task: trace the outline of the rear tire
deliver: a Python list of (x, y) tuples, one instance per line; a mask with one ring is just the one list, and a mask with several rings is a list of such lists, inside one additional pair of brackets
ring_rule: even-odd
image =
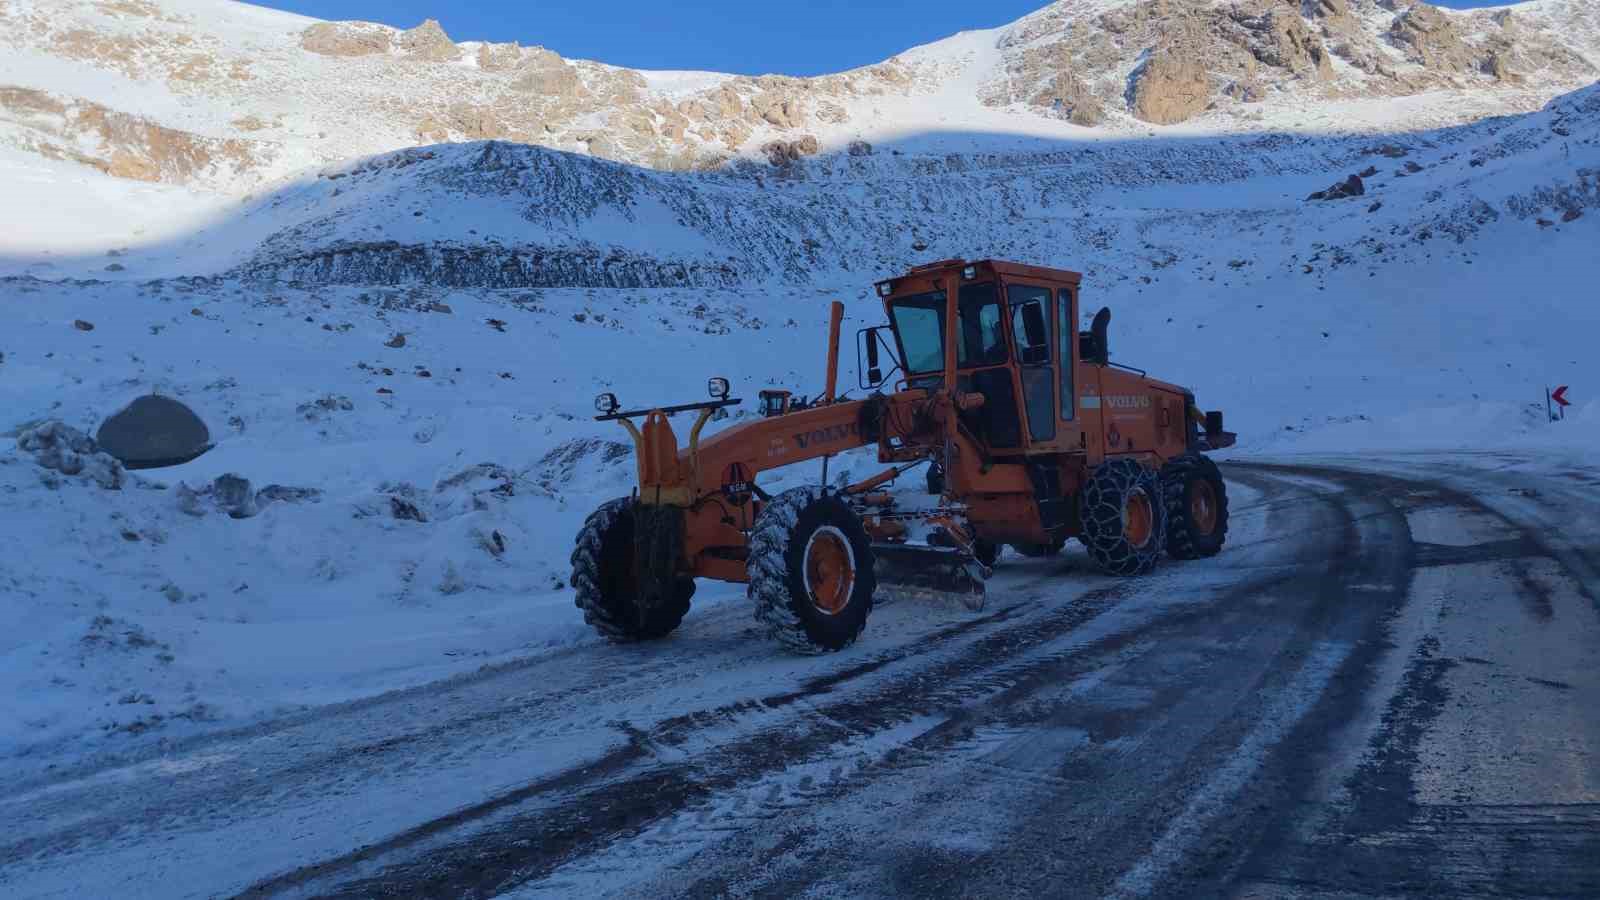
[(586, 622), (609, 640), (622, 643), (661, 639), (676, 629), (689, 609), (696, 584), (691, 577), (676, 578), (674, 593), (641, 619), (634, 562), (634, 499), (630, 497), (608, 501), (589, 516), (579, 534), (571, 559), (573, 570), (570, 583), (576, 592), (575, 605), (583, 611)]
[(840, 650), (857, 640), (871, 612), (876, 586), (874, 559), (870, 540), (858, 517), (836, 496), (822, 494), (817, 488), (805, 487), (783, 492), (765, 504), (753, 527), (747, 566), (750, 579), (748, 593), (753, 603), (756, 617), (775, 640), (800, 653), (817, 653)]
[(1083, 490), (1081, 500), (1082, 540), (1095, 564), (1108, 575), (1131, 576), (1146, 574), (1154, 568), (1166, 543), (1166, 507), (1162, 500), (1162, 486), (1159, 476), (1132, 458), (1109, 459), (1096, 468)]
[(1218, 554), (1225, 543), (1229, 520), (1229, 509), (1225, 483), (1217, 466), (1211, 459), (1199, 454), (1188, 454), (1171, 459), (1161, 472), (1163, 491), (1168, 516), (1167, 551), (1173, 559), (1186, 560), (1210, 557)]

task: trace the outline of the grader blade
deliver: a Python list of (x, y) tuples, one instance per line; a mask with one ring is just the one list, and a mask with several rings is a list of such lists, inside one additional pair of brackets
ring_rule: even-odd
[(971, 556), (955, 548), (903, 543), (880, 543), (873, 546), (880, 595), (892, 599), (955, 600), (974, 611), (982, 610), (986, 601), (985, 581), (991, 572)]

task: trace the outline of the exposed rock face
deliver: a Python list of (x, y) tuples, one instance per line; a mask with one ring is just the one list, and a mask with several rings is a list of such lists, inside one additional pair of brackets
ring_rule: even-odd
[(1347, 0), (1302, 0), (1306, 17), (1316, 19), (1347, 20), (1351, 19), (1351, 11)]
[(436, 20), (427, 19), (421, 25), (401, 33), (395, 41), (396, 46), (408, 57), (434, 62), (445, 62), (455, 60), (461, 56), (462, 52), (447, 35)]
[(819, 152), (820, 146), (816, 136), (806, 135), (799, 139), (792, 141), (773, 141), (762, 148), (768, 160), (774, 166), (786, 166), (805, 156), (812, 156)]
[(175, 399), (158, 395), (148, 395), (139, 398), (103, 422), (95, 436), (100, 447), (122, 462), (129, 469), (146, 469), (178, 465), (191, 461), (212, 447), (209, 431), (202, 420), (188, 407)]
[(508, 71), (517, 67), (522, 61), (522, 50), (516, 42), (506, 44), (486, 43), (480, 46), (477, 55), (477, 62), (480, 69), (489, 72), (497, 72)]
[(307, 51), (327, 56), (350, 57), (386, 53), (391, 49), (392, 41), (390, 29), (368, 23), (354, 22), (322, 22), (310, 26), (302, 32), (300, 46)]
[(1005, 79), (995, 83), (980, 95), (986, 105), (999, 106), (1017, 103), (1025, 103), (1048, 114), (1067, 119), (1075, 124), (1089, 126), (1098, 124), (1104, 118), (1104, 106), (1078, 74), (1080, 64), (1075, 58), (1073, 45), (1065, 41), (1030, 48), (1008, 61)]
[(1273, 6), (1261, 11), (1242, 6), (1235, 6), (1229, 12), (1227, 20), (1238, 28), (1228, 34), (1229, 39), (1250, 52), (1254, 58), (1264, 65), (1284, 70), (1298, 77), (1329, 78), (1332, 74), (1330, 54), (1297, 11), (1283, 6)]
[(1209, 99), (1209, 81), (1206, 73), (1197, 61), (1184, 54), (1169, 49), (1156, 52), (1133, 76), (1132, 108), (1134, 115), (1146, 122), (1164, 125), (1185, 121), (1205, 109)]
[(113, 176), (144, 181), (183, 184), (254, 165), (260, 160), (259, 145), (246, 140), (209, 138), (162, 126), (144, 118), (122, 113), (99, 104), (25, 88), (0, 86), (0, 121), (12, 121), (29, 127), (31, 140), (27, 148), (48, 158), (67, 160), (87, 165)]
[(1431, 69), (1451, 73), (1463, 73), (1481, 68), (1480, 55), (1466, 43), (1462, 31), (1455, 22), (1438, 8), (1425, 3), (1416, 3), (1397, 17), (1389, 31), (1390, 38), (1405, 49), (1410, 60)]

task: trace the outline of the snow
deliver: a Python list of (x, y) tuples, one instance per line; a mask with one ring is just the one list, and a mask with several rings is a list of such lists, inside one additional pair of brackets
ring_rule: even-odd
[(638, 74), (644, 79), (648, 90), (672, 100), (678, 100), (693, 94), (715, 88), (730, 80), (733, 77), (722, 73), (694, 71), (651, 70), (638, 70)]

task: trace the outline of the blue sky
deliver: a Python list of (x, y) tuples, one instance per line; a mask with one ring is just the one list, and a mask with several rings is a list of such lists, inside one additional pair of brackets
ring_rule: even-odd
[[(507, 41), (547, 47), (565, 56), (592, 59), (632, 68), (709, 70), (745, 74), (815, 75), (878, 62), (898, 52), (963, 30), (1003, 25), (1047, 4), (1048, 0), (804, 0), (797, 2), (746, 0), (481, 0), (469, 3), (440, 0), (254, 0), (259, 4), (331, 20), (358, 19), (409, 28), (430, 17), (438, 19), (453, 39)], [(1441, 5), (1457, 7), (1494, 5), (1486, 0), (1452, 0)]]

